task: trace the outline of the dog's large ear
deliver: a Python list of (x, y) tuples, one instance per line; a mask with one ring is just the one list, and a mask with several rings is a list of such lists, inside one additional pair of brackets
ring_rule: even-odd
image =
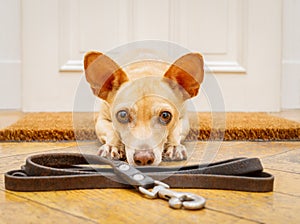
[(190, 53), (181, 57), (174, 62), (167, 71), (164, 76), (165, 79), (174, 89), (176, 84), (179, 88), (184, 90), (184, 98), (191, 98), (197, 95), (201, 84), (203, 80), (204, 72), (203, 65), (204, 67), (203, 58), (199, 53)]
[(99, 52), (92, 51), (87, 53), (84, 58), (84, 67), (86, 78), (90, 84), (94, 94), (102, 99), (107, 100), (109, 96), (114, 94), (124, 82), (128, 81), (128, 78), (126, 74), (112, 59), (105, 55)]

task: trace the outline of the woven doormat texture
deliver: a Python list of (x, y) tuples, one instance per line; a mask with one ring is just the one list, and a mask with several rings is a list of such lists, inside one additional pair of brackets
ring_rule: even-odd
[[(221, 140), (230, 141), (234, 140), (247, 141), (259, 141), (300, 140), (300, 123), (273, 116), (263, 113), (190, 113), (191, 130), (186, 140)], [(4, 129), (0, 130), (0, 141), (62, 141), (85, 140), (97, 140), (94, 128), (96, 117), (95, 113), (79, 113), (63, 112), (61, 113), (29, 113), (12, 125)]]

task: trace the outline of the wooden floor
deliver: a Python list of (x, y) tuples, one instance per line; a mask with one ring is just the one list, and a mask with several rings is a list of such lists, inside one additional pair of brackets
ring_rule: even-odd
[[(35, 193), (14, 192), (5, 190), (3, 176), (6, 171), (19, 168), (23, 164), (25, 159), (28, 155), (45, 152), (75, 152), (90, 153), (95, 151), (98, 143), (92, 142), (36, 143), (6, 143), (2, 142), (0, 148), (0, 223), (111, 223), (217, 223), (300, 223), (300, 142), (226, 142), (212, 143), (208, 142), (188, 143), (189, 153), (189, 158), (186, 163), (192, 164), (200, 161), (204, 155), (216, 161), (228, 158), (245, 156), (261, 158), (266, 171), (275, 175), (275, 191), (270, 193), (253, 193), (232, 191), (192, 189), (184, 190), (201, 195), (207, 199), (206, 208), (198, 211), (176, 210), (169, 208), (167, 202), (159, 199), (153, 200), (145, 198), (133, 190), (109, 189), (44, 192)], [(166, 163), (163, 165), (177, 165), (183, 163)], [(293, 114), (294, 118), (299, 120), (300, 112), (298, 117)], [(207, 154), (208, 149), (214, 153)], [(277, 114), (281, 116), (290, 116), (288, 115)]]

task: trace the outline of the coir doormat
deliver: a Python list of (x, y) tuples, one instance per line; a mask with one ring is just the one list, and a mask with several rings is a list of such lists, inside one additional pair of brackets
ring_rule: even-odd
[[(190, 113), (191, 130), (186, 140), (221, 140), (230, 141), (234, 140), (247, 141), (268, 141), (291, 140), (300, 140), (300, 123), (273, 116), (263, 113)], [(0, 130), (0, 141), (62, 141), (85, 140), (97, 140), (94, 128), (96, 117), (95, 113), (79, 113), (63, 112), (61, 113), (29, 113), (12, 125), (4, 129)]]

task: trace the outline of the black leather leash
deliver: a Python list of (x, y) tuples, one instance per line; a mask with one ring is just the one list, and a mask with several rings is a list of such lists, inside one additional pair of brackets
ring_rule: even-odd
[[(199, 196), (187, 193), (179, 193), (170, 190), (168, 184), (174, 188), (194, 188), (217, 189), (246, 191), (257, 192), (268, 192), (273, 190), (273, 186), (274, 178), (271, 174), (263, 172), (262, 164), (258, 158), (237, 158), (209, 164), (195, 165), (180, 167), (133, 167), (122, 161), (111, 160), (94, 155), (73, 153), (50, 153), (48, 154), (40, 154), (31, 156), (26, 159), (26, 164), (19, 170), (14, 170), (10, 171), (5, 174), (5, 189), (15, 191), (43, 191), (102, 188), (130, 188), (134, 187), (144, 194), (151, 198), (159, 197), (169, 200), (170, 206), (174, 208), (198, 209), (204, 206), (205, 200)], [(109, 164), (112, 168), (102, 167)]]

